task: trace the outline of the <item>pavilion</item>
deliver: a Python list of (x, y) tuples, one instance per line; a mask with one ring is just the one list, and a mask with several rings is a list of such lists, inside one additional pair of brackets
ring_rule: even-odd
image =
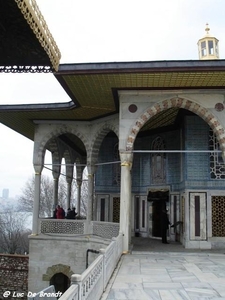
[[(169, 230), (169, 240), (180, 242), (185, 248), (200, 249), (225, 248), (225, 226), (224, 222), (225, 208), (225, 113), (224, 109), (225, 83), (225, 60), (218, 59), (218, 40), (206, 32), (206, 36), (199, 40), (200, 60), (96, 63), (65, 64), (59, 65), (60, 53), (34, 1), (9, 1), (1, 1), (7, 14), (0, 13), (0, 24), (7, 28), (8, 19), (4, 15), (10, 15), (14, 21), (11, 30), (0, 49), (0, 72), (51, 72), (72, 100), (67, 103), (0, 105), (0, 122), (13, 130), (34, 141), (33, 163), (35, 171), (35, 192), (32, 235), (30, 239), (30, 259), (44, 254), (39, 246), (40, 241), (45, 244), (45, 251), (57, 245), (59, 253), (64, 248), (64, 257), (61, 263), (73, 269), (70, 255), (63, 245), (63, 239), (68, 240), (65, 236), (72, 233), (100, 235), (99, 244), (104, 244), (103, 234), (107, 225), (111, 238), (121, 231), (123, 238), (123, 251), (129, 251), (132, 236), (161, 238), (161, 227), (160, 218), (163, 208), (167, 209), (171, 223), (179, 225)], [(39, 219), (39, 200), (41, 175), (44, 165), (44, 158), (46, 149), (52, 153), (54, 188), (53, 206), (58, 203), (58, 183), (62, 158), (65, 158), (68, 189), (66, 205), (70, 206), (70, 192), (74, 168), (76, 168), (76, 182), (79, 191), (82, 185), (82, 174), (85, 166), (88, 170), (88, 208), (86, 222), (76, 222), (75, 228), (66, 221), (59, 222)], [(43, 278), (49, 278), (44, 270), (53, 265), (55, 257), (46, 257), (46, 261), (41, 270)], [(45, 237), (48, 233), (61, 235), (60, 241), (54, 236)], [(79, 213), (80, 199), (78, 195), (77, 204)], [(38, 267), (35, 261), (33, 268)], [(27, 43), (23, 44), (24, 36)], [(45, 286), (40, 284), (39, 289)]]

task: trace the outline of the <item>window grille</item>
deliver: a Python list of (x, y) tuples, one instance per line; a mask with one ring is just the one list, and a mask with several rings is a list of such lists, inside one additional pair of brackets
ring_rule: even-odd
[(213, 152), (210, 152), (210, 177), (213, 179), (225, 179), (225, 165), (222, 157), (222, 153), (217, 151), (220, 151), (220, 146), (214, 133), (212, 129), (210, 129), (209, 136), (209, 150)]
[(156, 137), (152, 143), (152, 150), (155, 150), (155, 153), (151, 154), (151, 163), (152, 183), (155, 184), (159, 184), (166, 183), (166, 157), (165, 153), (159, 152), (156, 151), (159, 150), (165, 150), (165, 144), (162, 138), (160, 137)]

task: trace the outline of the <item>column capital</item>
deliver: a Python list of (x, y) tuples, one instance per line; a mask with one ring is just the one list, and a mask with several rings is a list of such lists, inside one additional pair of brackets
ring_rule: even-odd
[(72, 184), (72, 182), (73, 178), (69, 176), (66, 176), (66, 180), (67, 184)]
[(56, 180), (54, 181), (59, 180), (59, 176), (60, 174), (54, 171), (52, 173), (53, 179)]
[(78, 178), (77, 177), (76, 182), (77, 186), (81, 186), (82, 184), (82, 179)]
[(43, 165), (38, 165), (34, 164), (33, 166), (35, 171), (35, 175), (41, 175), (42, 169), (43, 171)]
[(132, 166), (133, 158), (133, 153), (129, 151), (120, 151), (121, 165), (121, 167), (129, 167), (131, 170)]
[(96, 166), (92, 164), (87, 164), (88, 174), (88, 176), (93, 176), (93, 174), (94, 174), (96, 170)]

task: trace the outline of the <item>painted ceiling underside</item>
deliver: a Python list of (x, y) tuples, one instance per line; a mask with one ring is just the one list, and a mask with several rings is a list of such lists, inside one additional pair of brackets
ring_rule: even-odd
[[(71, 102), (65, 103), (33, 104), (15, 105), (0, 105), (0, 121), (7, 126), (33, 140), (35, 126), (34, 121), (45, 120), (89, 121), (119, 113), (118, 91), (123, 90), (138, 90), (151, 91), (155, 90), (162, 91), (174, 89), (177, 91), (185, 89), (219, 89), (223, 90), (225, 87), (225, 61), (221, 60), (215, 61), (185, 61), (139, 62), (82, 64), (60, 65), (58, 71), (53, 74), (71, 98)], [(160, 127), (171, 125), (175, 122), (178, 113), (178, 109), (173, 108), (153, 117), (141, 130), (150, 130)]]

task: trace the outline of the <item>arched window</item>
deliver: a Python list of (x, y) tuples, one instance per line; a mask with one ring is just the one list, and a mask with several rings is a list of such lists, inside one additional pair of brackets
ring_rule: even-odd
[(160, 137), (158, 137), (153, 140), (151, 149), (156, 151), (151, 154), (151, 165), (152, 183), (155, 184), (161, 184), (166, 183), (166, 157), (165, 153), (162, 152), (162, 150), (165, 150), (165, 144), (162, 138)]

